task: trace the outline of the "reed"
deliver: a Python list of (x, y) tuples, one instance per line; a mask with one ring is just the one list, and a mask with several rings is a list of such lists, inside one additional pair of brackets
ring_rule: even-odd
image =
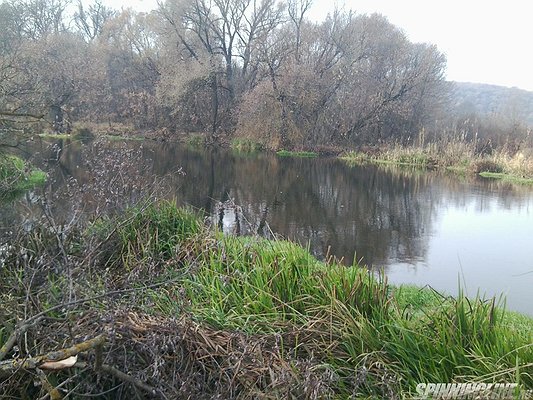
[(460, 140), (449, 139), (417, 146), (405, 146), (396, 144), (372, 151), (354, 151), (346, 153), (340, 158), (350, 164), (360, 164), (369, 162), (376, 163), (384, 163), (400, 165), (409, 165), (424, 168), (443, 168), (460, 173), (478, 174), (485, 177), (513, 180), (518, 183), (529, 183), (533, 176), (533, 160), (530, 149), (511, 151), (507, 149), (499, 149), (487, 154), (481, 153), (476, 151), (475, 143), (467, 143)]

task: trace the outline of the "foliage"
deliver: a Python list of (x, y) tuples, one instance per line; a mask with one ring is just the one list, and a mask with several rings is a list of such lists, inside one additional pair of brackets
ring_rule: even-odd
[(315, 26), (308, 21), (309, 0), (293, 0), (287, 8), (272, 0), (266, 0), (252, 8), (250, 1), (237, 0), (230, 5), (172, 1), (162, 2), (153, 14), (136, 13), (131, 10), (114, 11), (97, 1), (90, 5), (79, 4), (72, 24), (67, 21), (65, 1), (43, 1), (38, 4), (25, 1), (3, 3), (6, 30), (0, 39), (6, 46), (0, 54), (0, 69), (11, 78), (0, 81), (0, 112), (21, 112), (42, 117), (48, 121), (55, 132), (69, 132), (73, 123), (84, 121), (133, 124), (137, 129), (167, 129), (172, 132), (183, 131), (209, 133), (215, 141), (220, 134), (231, 134), (237, 129), (239, 137), (250, 138), (271, 148), (308, 147), (312, 145), (344, 144), (407, 135), (433, 114), (442, 90), (444, 57), (434, 46), (411, 43), (400, 30), (380, 15), (367, 16), (338, 11)]
[[(95, 0), (89, 4), (78, 4), (73, 20), (69, 20), (67, 2), (63, 0), (2, 2), (0, 44), (0, 100), (0, 124), (24, 124), (25, 128), (37, 132), (47, 126), (57, 133), (68, 133), (77, 123), (113, 126), (129, 126), (135, 129), (164, 131), (166, 138), (178, 132), (200, 132), (210, 144), (219, 141), (224, 135), (241, 140), (259, 143), (267, 149), (316, 149), (320, 147), (357, 148), (365, 145), (390, 146), (391, 142), (407, 146), (440, 145), (447, 140), (473, 147), (476, 154), (491, 155), (497, 150), (506, 150), (511, 157), (524, 148), (532, 147), (530, 127), (531, 96), (524, 91), (471, 84), (452, 84), (444, 81), (445, 57), (434, 45), (410, 42), (402, 30), (380, 15), (360, 15), (350, 11), (337, 10), (316, 24), (308, 20), (310, 0), (290, 0), (286, 6), (272, 0), (263, 1), (253, 7), (248, 0), (209, 3), (168, 0), (159, 4), (155, 12), (148, 14), (128, 10), (116, 11)], [(429, 161), (411, 157), (401, 162), (422, 164)]]
[[(115, 218), (94, 222), (89, 229), (73, 228), (59, 232), (56, 223), (15, 234), (2, 251), (3, 266), (0, 270), (0, 299), (6, 306), (1, 309), (0, 346), (7, 342), (18, 319), (43, 312), (48, 318), (28, 327), (19, 351), (23, 357), (36, 349), (49, 351), (108, 332), (104, 352), (106, 363), (119, 369), (127, 364), (129, 374), (168, 398), (186, 395), (246, 398), (267, 395), (277, 398), (341, 398), (368, 396), (393, 399), (412, 394), (418, 382), (519, 382), (531, 387), (533, 320), (499, 308), (495, 300), (469, 299), (461, 293), (454, 299), (427, 288), (389, 286), (384, 279), (357, 265), (347, 267), (333, 262), (319, 262), (304, 249), (290, 242), (227, 236), (206, 229), (196, 215), (166, 202), (132, 208)], [(122, 381), (115, 375), (91, 370), (93, 354), (87, 354), (87, 368), (77, 373), (58, 372), (49, 375), (55, 383), (88, 395), (106, 392), (113, 398), (127, 398), (135, 392), (132, 381)], [(22, 369), (1, 378), (0, 395), (19, 393), (40, 397), (46, 389), (29, 385), (28, 372)], [(109, 260), (128, 260), (127, 269), (109, 267)], [(17, 356), (8, 348), (8, 356)]]

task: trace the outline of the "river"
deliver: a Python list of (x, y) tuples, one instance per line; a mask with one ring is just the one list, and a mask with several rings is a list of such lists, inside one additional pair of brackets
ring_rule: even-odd
[(245, 155), (222, 149), (194, 150), (180, 144), (115, 140), (85, 144), (61, 140), (55, 142), (35, 140), (26, 150), (36, 164), (49, 172), (50, 182), (46, 188), (30, 192), (15, 201), (3, 205), (0, 217), (4, 230), (13, 229), (13, 225), (36, 223), (40, 217), (39, 200), (45, 193), (57, 218), (67, 220), (77, 215), (111, 212), (148, 195), (173, 198), (182, 204), (202, 210), (212, 223), (232, 234), (258, 234), (269, 237), (278, 236), (299, 242), (319, 258), (336, 257), (349, 265), (354, 259), (375, 269), (383, 269), (392, 284), (407, 283), (430, 286), (443, 293), (456, 294), (460, 285), (468, 295), (505, 296), (507, 307), (533, 316), (533, 257), (533, 188), (479, 178), (466, 178), (450, 174), (369, 165), (352, 167), (334, 158), (305, 159), (280, 157), (274, 154)]

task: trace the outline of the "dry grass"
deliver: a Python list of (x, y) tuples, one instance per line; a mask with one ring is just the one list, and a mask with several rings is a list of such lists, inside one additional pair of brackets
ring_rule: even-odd
[(507, 174), (524, 178), (533, 178), (533, 155), (525, 151), (519, 151), (514, 154), (510, 154), (507, 152), (502, 151), (494, 154), (490, 159), (502, 167), (503, 172)]
[(477, 174), (485, 172), (500, 173), (504, 176), (529, 179), (533, 178), (533, 151), (527, 148), (518, 151), (509, 149), (498, 149), (489, 154), (481, 154), (476, 151), (475, 143), (468, 143), (463, 141), (450, 139), (431, 143), (421, 146), (404, 146), (397, 144), (370, 153), (360, 152), (351, 152), (342, 157), (346, 161), (353, 163), (371, 162), (418, 166), (424, 168), (447, 168), (465, 173), (473, 173)]

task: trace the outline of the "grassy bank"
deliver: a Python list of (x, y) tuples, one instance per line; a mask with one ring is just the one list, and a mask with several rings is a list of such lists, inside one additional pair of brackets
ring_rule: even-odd
[(318, 157), (318, 153), (314, 152), (306, 151), (293, 151), (281, 150), (276, 152), (277, 155), (281, 157), (292, 157), (311, 158)]
[(13, 193), (30, 189), (38, 185), (43, 185), (46, 179), (46, 174), (41, 170), (33, 168), (21, 158), (11, 155), (0, 156), (0, 197), (12, 194)]
[(411, 166), (430, 169), (439, 168), (462, 174), (474, 174), (495, 179), (503, 179), (523, 184), (533, 184), (533, 160), (527, 151), (519, 151), (512, 153), (503, 150), (495, 151), (489, 155), (477, 154), (473, 145), (462, 142), (448, 142), (439, 144), (435, 143), (424, 146), (414, 147), (394, 146), (386, 148), (376, 149), (372, 148), (365, 151), (351, 151), (339, 157), (350, 164), (375, 163), (380, 163)]
[(235, 138), (231, 144), (231, 148), (236, 151), (246, 153), (256, 153), (263, 150), (263, 146), (259, 143), (247, 138)]
[[(207, 228), (197, 215), (168, 203), (133, 208), (114, 218), (103, 218), (58, 234), (55, 230), (61, 224), (37, 227), (34, 231), (17, 234), (1, 248), (0, 301), (4, 306), (0, 312), (0, 346), (7, 345), (14, 332), (20, 347), (0, 351), (0, 358), (21, 358), (56, 350), (105, 335), (105, 343), (80, 353), (78, 367), (47, 374), (50, 385), (87, 394), (108, 393), (101, 398), (122, 398), (152, 391), (159, 397), (238, 398), (346, 398), (364, 396), (399, 398), (413, 392), (419, 382), (515, 382), (533, 387), (533, 319), (500, 310), (493, 301), (443, 296), (429, 289), (390, 286), (383, 279), (358, 266), (345, 267), (332, 261), (326, 263), (316, 260), (306, 250), (290, 242), (226, 236)], [(35, 388), (30, 377), (36, 371), (29, 366), (8, 371), (0, 365), (0, 396), (23, 394), (37, 398), (52, 390), (44, 384)], [(127, 373), (131, 380), (115, 372)]]

